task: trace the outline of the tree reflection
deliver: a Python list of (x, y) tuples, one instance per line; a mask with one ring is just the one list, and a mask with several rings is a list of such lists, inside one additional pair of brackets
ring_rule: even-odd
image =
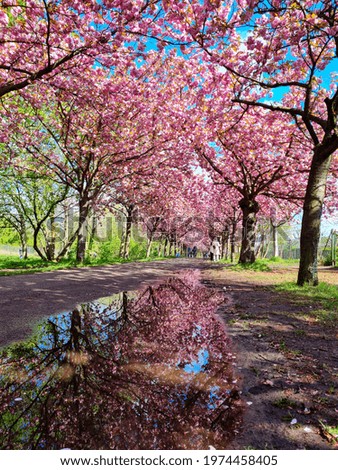
[(125, 292), (111, 298), (79, 306), (69, 313), (50, 318), (40, 326), (36, 335), (28, 341), (11, 346), (2, 352), (0, 370), (1, 399), (0, 408), (0, 445), (2, 449), (58, 449), (66, 447), (76, 449), (204, 449), (211, 445), (217, 448), (225, 448), (239, 424), (240, 408), (237, 391), (232, 382), (231, 365), (233, 358), (223, 326), (214, 313), (218, 305), (224, 301), (223, 296), (199, 284), (195, 273), (191, 272), (183, 277), (170, 279), (160, 285), (148, 287), (137, 296), (130, 298)]

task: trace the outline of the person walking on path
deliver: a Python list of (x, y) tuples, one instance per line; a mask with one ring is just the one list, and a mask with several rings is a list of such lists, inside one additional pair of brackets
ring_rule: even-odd
[(215, 238), (212, 243), (212, 245), (210, 249), (210, 253), (211, 251), (213, 255), (211, 259), (215, 261), (219, 261), (220, 259), (220, 251), (221, 249), (220, 242)]
[(209, 253), (209, 257), (212, 262), (214, 259), (214, 250), (213, 241), (210, 246)]

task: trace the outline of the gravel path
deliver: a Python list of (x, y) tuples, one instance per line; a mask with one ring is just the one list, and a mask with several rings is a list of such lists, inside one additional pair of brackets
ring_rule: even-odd
[(130, 263), (100, 267), (80, 268), (33, 274), (0, 277), (0, 348), (12, 342), (28, 337), (36, 323), (47, 316), (71, 309), (79, 302), (87, 302), (122, 291), (135, 290), (142, 284), (149, 283), (183, 269), (201, 269), (210, 264), (198, 259), (169, 259), (171, 260), (143, 263)]

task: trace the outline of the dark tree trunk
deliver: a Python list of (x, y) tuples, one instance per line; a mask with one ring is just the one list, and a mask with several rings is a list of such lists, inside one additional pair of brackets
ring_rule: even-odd
[(320, 225), (327, 180), (332, 157), (323, 152), (322, 147), (318, 146), (315, 150), (314, 158), (312, 162), (305, 196), (303, 211), (302, 225), (300, 241), (300, 263), (297, 284), (301, 286), (305, 284), (314, 285), (318, 285), (318, 274), (317, 265), (318, 249), (320, 237)]
[(33, 247), (36, 252), (41, 259), (45, 261), (48, 261), (44, 253), (40, 250), (38, 242), (38, 238), (40, 231), (40, 225), (38, 225), (35, 229), (34, 227), (33, 238)]
[(257, 202), (248, 198), (244, 198), (240, 200), (239, 204), (242, 211), (242, 224), (243, 222), (242, 230), (241, 253), (240, 251), (239, 263), (253, 263), (255, 260), (255, 252), (256, 230), (256, 224), (257, 220), (256, 215), (259, 210), (259, 206)]
[(48, 228), (47, 237), (46, 256), (49, 261), (53, 261), (55, 259), (56, 243), (55, 219), (54, 213), (54, 210), (50, 217), (48, 223), (49, 227)]
[(24, 227), (23, 226), (19, 233), (21, 248), (22, 259), (27, 259), (28, 257), (27, 237), (27, 235), (26, 231)]

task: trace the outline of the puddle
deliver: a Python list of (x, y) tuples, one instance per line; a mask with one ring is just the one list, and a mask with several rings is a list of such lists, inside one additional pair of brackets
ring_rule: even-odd
[(239, 427), (241, 410), (230, 364), (234, 361), (224, 326), (215, 314), (215, 310), (224, 300), (223, 295), (202, 286), (198, 281), (196, 273), (190, 272), (157, 285), (148, 287), (137, 293), (123, 293), (78, 306), (73, 311), (51, 317), (39, 325), (36, 334), (27, 341), (15, 344), (1, 351), (0, 362), (0, 449), (192, 449), (225, 448)]

